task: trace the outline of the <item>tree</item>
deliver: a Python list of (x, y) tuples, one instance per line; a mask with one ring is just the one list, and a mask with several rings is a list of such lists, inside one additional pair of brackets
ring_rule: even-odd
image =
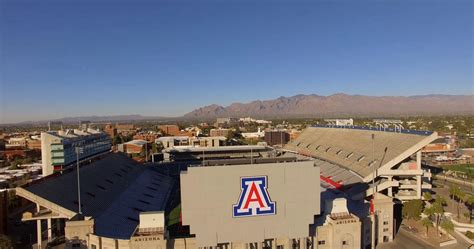
[(442, 221), (440, 226), (448, 233), (454, 231), (454, 225), (450, 220), (446, 219), (445, 219)]
[(439, 235), (439, 227), (441, 220), (442, 217), (444, 213), (444, 206), (446, 203), (446, 202), (443, 197), (442, 197), (438, 195), (437, 196), (434, 202), (431, 207), (432, 210), (429, 210), (435, 218), (436, 229)]
[(449, 189), (449, 195), (452, 201), (452, 198), (453, 200), (456, 194), (459, 189), (460, 188), (458, 188), (455, 186), (451, 186)]
[(432, 222), (429, 218), (426, 217), (421, 220), (422, 224), (426, 229), (426, 236), (428, 236), (429, 228), (432, 227), (433, 227), (433, 223)]
[(456, 191), (455, 199), (456, 197), (457, 205), (457, 217), (459, 220), (460, 216), (460, 207), (461, 201), (462, 203), (466, 195), (459, 187), (457, 188), (460, 190)]
[(114, 136), (112, 140), (112, 144), (115, 145), (123, 143), (123, 140), (121, 136), (119, 135), (115, 135), (117, 136)]
[(418, 200), (411, 200), (403, 204), (402, 213), (404, 218), (418, 220), (420, 219), (420, 216), (423, 210), (423, 203), (421, 200), (417, 199)]
[(425, 201), (430, 202), (434, 199), (433, 198), (431, 194), (432, 193), (426, 192), (424, 192), (423, 197)]
[(469, 210), (469, 215), (470, 213), (469, 219), (471, 223), (472, 221), (473, 210), (474, 204), (474, 195), (472, 195), (465, 198), (465, 204), (468, 206)]

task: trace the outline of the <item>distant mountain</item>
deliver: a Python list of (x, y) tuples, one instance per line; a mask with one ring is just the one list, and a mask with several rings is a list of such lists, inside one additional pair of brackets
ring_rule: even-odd
[(431, 95), (411, 96), (407, 97), (403, 96), (381, 96), (381, 97), (357, 95), (349, 95), (340, 93), (328, 96), (313, 95), (298, 95), (290, 97), (280, 97), (276, 99), (263, 101), (259, 100), (253, 101), (249, 103), (234, 103), (226, 107), (214, 104), (196, 109), (193, 111), (184, 115), (185, 119), (204, 119), (220, 117), (246, 117), (244, 116), (275, 118), (306, 117), (322, 117), (367, 116), (374, 117), (414, 115), (469, 115), (474, 114), (474, 95)]
[(169, 118), (157, 116), (144, 116), (136, 114), (131, 115), (122, 115), (100, 116), (86, 116), (72, 117), (68, 117), (57, 119), (46, 120), (38, 121), (26, 121), (17, 124), (44, 124), (48, 122), (62, 122), (65, 124), (77, 124), (81, 121), (89, 121), (93, 123), (106, 122), (129, 122), (133, 121), (156, 120), (168, 120), (166, 119), (172, 120), (176, 118)]

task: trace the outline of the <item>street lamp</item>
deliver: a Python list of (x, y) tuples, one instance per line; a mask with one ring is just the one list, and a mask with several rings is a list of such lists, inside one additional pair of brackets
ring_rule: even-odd
[(375, 179), (376, 175), (375, 166), (375, 148), (374, 144), (375, 134), (373, 133), (371, 134), (372, 142), (372, 157), (373, 161), (372, 162), (373, 174), (372, 185), (373, 193), (371, 203), (371, 207), (372, 225), (371, 248), (374, 249), (375, 249), (375, 224), (376, 221), (375, 216), (374, 198), (375, 196)]
[(78, 213), (81, 214), (82, 214), (81, 200), (80, 189), (80, 178), (79, 161), (79, 154), (82, 154), (83, 152), (83, 148), (78, 146), (75, 147), (76, 156), (77, 180), (77, 184), (78, 202)]

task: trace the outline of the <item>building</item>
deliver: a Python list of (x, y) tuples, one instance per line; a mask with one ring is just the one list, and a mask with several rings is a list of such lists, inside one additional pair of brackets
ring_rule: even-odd
[(108, 134), (111, 138), (114, 138), (118, 134), (117, 132), (117, 128), (113, 127), (113, 125), (111, 124), (107, 124), (104, 129), (104, 132)]
[(218, 128), (220, 129), (211, 129), (210, 132), (210, 137), (227, 137), (229, 134), (230, 130), (228, 129)]
[(163, 134), (163, 135), (168, 136), (179, 136), (181, 132), (180, 131), (179, 126), (175, 125), (161, 125), (160, 124), (159, 129)]
[(118, 124), (118, 122), (115, 126), (116, 129), (118, 134), (120, 134), (124, 136), (132, 135), (136, 133), (138, 129), (136, 128), (134, 124)]
[(25, 137), (12, 137), (8, 139), (8, 143), (6, 145), (6, 149), (25, 149), (27, 146), (27, 138)]
[(217, 118), (216, 121), (215, 125), (216, 127), (220, 127), (224, 128), (234, 126), (239, 124), (239, 120), (238, 118), (234, 118), (229, 117), (225, 118)]
[(176, 146), (185, 146), (189, 145), (189, 137), (187, 136), (167, 136), (163, 137), (160, 137), (154, 140), (156, 144), (160, 144), (162, 145), (164, 149)]
[(41, 150), (41, 136), (31, 136), (31, 137), (27, 139), (27, 149), (32, 150)]
[(242, 137), (246, 138), (247, 139), (259, 139), (264, 137), (265, 136), (265, 132), (260, 129), (259, 127), (257, 132), (247, 132), (241, 133)]
[[(77, 155), (80, 162), (87, 161), (109, 152), (111, 148), (111, 138), (105, 133), (95, 130), (89, 128), (85, 131), (74, 129), (76, 130), (66, 130), (43, 132), (41, 134), (41, 149), (43, 169), (42, 170), (44, 177), (62, 170), (76, 163)], [(79, 156), (76, 152), (76, 148), (79, 148)]]
[[(319, 174), (319, 168), (314, 166), (313, 161), (288, 161), (247, 164), (232, 164), (232, 160), (224, 160), (208, 166), (188, 167), (187, 171), (182, 172), (180, 177), (181, 191), (182, 223), (190, 226), (190, 233), (196, 236), (197, 247), (259, 248), (262, 243), (273, 244), (276, 248), (293, 240), (309, 237), (309, 225), (314, 222), (314, 216), (320, 215), (320, 195), (315, 193), (320, 193)], [(205, 179), (213, 179), (211, 182)]]
[(118, 147), (118, 151), (121, 152), (123, 152), (129, 154), (139, 154), (142, 152), (144, 145), (145, 147), (148, 143), (147, 141), (143, 140), (133, 140), (119, 145)]
[(351, 119), (326, 119), (324, 120), (328, 125), (333, 126), (354, 126), (352, 117)]
[(269, 145), (271, 146), (278, 145), (283, 145), (289, 142), (290, 140), (290, 136), (287, 132), (283, 131), (265, 131), (264, 141)]
[(199, 147), (217, 147), (224, 146), (226, 139), (226, 137), (224, 136), (211, 136), (209, 137), (190, 137), (189, 140), (189, 144), (190, 146)]
[(155, 142), (155, 141), (158, 137), (158, 135), (157, 134), (149, 133), (139, 133), (141, 134), (136, 134), (133, 136), (133, 140), (144, 140), (151, 143), (151, 142)]
[[(143, 167), (123, 154), (110, 153), (101, 159), (80, 168), (80, 177), (87, 180), (81, 181), (81, 212), (79, 212), (79, 205), (77, 193), (77, 178), (75, 170), (66, 171), (62, 174), (55, 175), (44, 181), (37, 182), (25, 187), (16, 187), (16, 194), (36, 204), (36, 211), (24, 213), (22, 220), (26, 222), (37, 222), (37, 244), (41, 244), (43, 239), (50, 241), (61, 234), (51, 229), (53, 222), (57, 224), (59, 230), (64, 231), (66, 238), (66, 248), (129, 248), (132, 235), (142, 240), (148, 240), (147, 234), (159, 232), (163, 235), (163, 226), (154, 230), (153, 226), (164, 223), (163, 216), (158, 214), (166, 212), (170, 199), (174, 196), (173, 192), (175, 181), (162, 173), (155, 167)], [(41, 222), (46, 221), (46, 228)]]
[(229, 146), (207, 147), (184, 146), (174, 147), (170, 147), (162, 151), (165, 161), (184, 161), (207, 160), (226, 159), (263, 158), (267, 158), (272, 157), (276, 154), (273, 148), (267, 146), (257, 145), (242, 145), (240, 146)]
[(325, 213), (327, 214), (323, 225), (316, 227), (317, 240), (314, 241), (318, 249), (347, 248), (351, 248), (355, 249), (362, 248), (362, 241), (361, 233), (362, 225), (360, 219), (355, 215), (349, 212), (347, 205), (347, 199), (343, 198), (337, 198), (332, 200), (328, 200), (326, 203)]

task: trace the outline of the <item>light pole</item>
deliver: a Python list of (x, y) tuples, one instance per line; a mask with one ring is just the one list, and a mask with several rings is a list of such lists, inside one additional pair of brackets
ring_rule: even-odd
[(81, 200), (80, 187), (80, 178), (79, 161), (79, 154), (83, 152), (83, 151), (82, 147), (76, 146), (75, 149), (76, 153), (77, 171), (77, 184), (78, 202), (78, 213), (81, 214), (82, 214)]
[(371, 248), (374, 249), (375, 249), (375, 227), (376, 229), (375, 222), (376, 222), (375, 215), (374, 199), (375, 195), (375, 179), (376, 175), (375, 166), (375, 160), (374, 143), (375, 135), (373, 132), (371, 136), (372, 140), (372, 156), (373, 160), (372, 162), (373, 174), (372, 185), (373, 193), (371, 202), (372, 220), (372, 229)]

